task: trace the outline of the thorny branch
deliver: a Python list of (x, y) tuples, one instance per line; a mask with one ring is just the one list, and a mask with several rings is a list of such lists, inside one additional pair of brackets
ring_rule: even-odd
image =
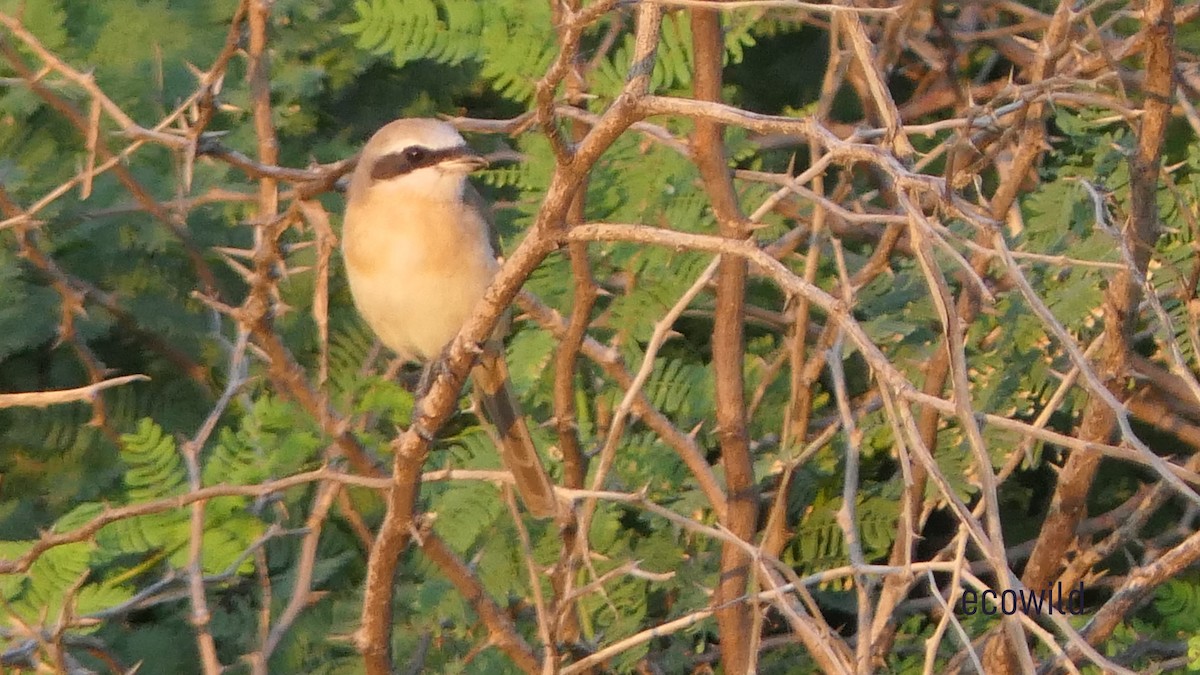
[[(356, 158), (306, 168), (282, 167), (271, 97), (272, 2), (242, 0), (231, 18), (225, 43), (190, 95), (152, 126), (137, 121), (86, 72), (43, 45), (18, 17), (0, 11), (0, 55), (21, 85), (70, 123), (87, 153), (82, 170), (43, 195), (15, 197), (0, 187), (0, 232), (60, 300), (60, 334), (91, 382), (79, 388), (0, 394), (0, 408), (92, 402), (95, 422), (106, 424), (103, 391), (147, 378), (113, 373), (75, 326), (92, 307), (107, 312), (127, 334), (214, 395), (211, 414), (181, 450), (189, 476), (186, 495), (107, 509), (69, 532), (44, 532), (20, 557), (0, 561), (0, 574), (23, 574), (50, 549), (87, 540), (113, 521), (178, 509), (191, 510), (190, 547), (179, 593), (139, 597), (139, 603), (188, 599), (201, 666), (219, 673), (207, 594), (219, 578), (202, 574), (205, 506), (217, 496), (264, 496), (304, 485), (311, 494), (287, 601), (278, 615), (263, 611), (258, 650), (244, 658), (260, 673), (303, 611), (320, 598), (313, 581), (329, 519), (342, 516), (365, 544), (366, 575), (357, 643), (369, 673), (392, 673), (392, 608), (400, 558), (413, 542), (470, 604), (493, 645), (524, 672), (585, 672), (628, 650), (715, 619), (718, 657), (727, 672), (751, 672), (779, 630), (824, 672), (868, 672), (885, 666), (911, 591), (928, 583), (932, 632), (924, 647), (923, 671), (950, 666), (1006, 673), (1092, 665), (1122, 673), (1100, 648), (1150, 593), (1200, 560), (1200, 541), (1187, 524), (1130, 565), (1083, 629), (1010, 615), (975, 636), (953, 612), (964, 591), (1040, 589), (1098, 576), (1108, 558), (1146, 533), (1153, 516), (1181, 503), (1193, 516), (1200, 499), (1200, 403), (1195, 376), (1196, 319), (1176, 330), (1152, 283), (1160, 234), (1164, 139), (1175, 116), (1196, 125), (1194, 83), (1184, 76), (1173, 34), (1198, 11), (1159, 0), (1135, 8), (1061, 1), (1050, 15), (1014, 2), (976, 2), (951, 18), (936, 4), (907, 2), (886, 9), (772, 0), (554, 1), (557, 50), (527, 113), (510, 120), (451, 119), (461, 128), (488, 134), (543, 134), (555, 157), (552, 176), (533, 224), (448, 352), (410, 426), (395, 437), (387, 474), (352, 432), (364, 423), (329, 400), (329, 293), (335, 232), (318, 197), (335, 189)], [(562, 521), (549, 603), (538, 593), (531, 632), (484, 590), (477, 571), (434, 532), (419, 500), (428, 481), (509, 480), (503, 473), (426, 467), (432, 438), (455, 411), (475, 345), (514, 302), (556, 341), (552, 420), (565, 471), (561, 493), (578, 507)], [(56, 258), (43, 213), (76, 185), (85, 199), (103, 174), (115, 176), (136, 210), (147, 214), (186, 251), (194, 293), (217, 317), (214, 338), (230, 346), (224, 387), (171, 339), (141, 324), (122, 298), (80, 277)], [(589, 537), (598, 501), (623, 504), (721, 548), (709, 606), (684, 608), (676, 619), (586, 646), (580, 604), (620, 574), (656, 579), (631, 561), (607, 574), (596, 573)], [(1027, 216), (1020, 206), (1055, 140), (1047, 122), (1056, 109), (1103, 109), (1134, 132), (1127, 219), (1109, 224), (1117, 206), (1086, 182), (1097, 225), (1116, 237), (1117, 261), (1031, 250), (1018, 238)], [(262, 361), (267, 382), (311, 418), (329, 441), (323, 468), (251, 486), (202, 486), (202, 451), (227, 408), (248, 382), (246, 360)], [(805, 23), (828, 34), (830, 55), (814, 114), (787, 117), (753, 113), (724, 102), (722, 22), (744, 12)], [(587, 183), (599, 158), (627, 133), (690, 160), (717, 227), (701, 235), (649, 224), (588, 222)], [(640, 364), (627, 369), (617, 339), (602, 340), (600, 313), (612, 281), (596, 275), (601, 246), (616, 243), (709, 253), (713, 261), (657, 325)], [(1008, 297), (1022, 302), (1047, 336), (1047, 362), (1065, 373), (1037, 416), (1021, 417), (982, 405), (974, 358), (1004, 336), (974, 336), (969, 328)], [(710, 319), (716, 449), (656, 407), (644, 389), (656, 356), (688, 315)], [(804, 523), (787, 502), (799, 473), (821, 452), (841, 460), (839, 529), (847, 545), (847, 564), (801, 576), (780, 557)], [(611, 491), (611, 469), (629, 424), (646, 428), (678, 458), (706, 503), (704, 513), (680, 514), (638, 492)], [(938, 337), (916, 366), (867, 326), (863, 290), (901, 265), (920, 271)], [(872, 414), (892, 437), (900, 502), (887, 561), (867, 558), (861, 540), (865, 425)], [(1039, 444), (1062, 452), (1048, 517), (1030, 540), (1015, 544), (1001, 516), (1000, 493)], [(1062, 319), (1034, 281), (1046, 270), (1102, 273), (1106, 287), (1099, 331)], [(186, 226), (188, 212), (207, 203), (254, 203), (253, 247), (203, 250)], [(280, 279), (314, 273), (313, 310), (320, 337), (316, 373), (294, 353), (277, 324), (284, 312)], [(245, 58), (255, 147), (229, 148), (209, 126), (228, 66)], [(671, 11), (690, 22), (693, 99), (652, 90), (663, 20)], [(1086, 518), (1103, 460), (1138, 467), (1153, 485), (1129, 500), (1123, 519)], [(798, 171), (732, 170), (724, 130), (727, 125), (749, 130), (758, 149), (802, 147), (809, 155)], [(624, 90), (610, 101), (596, 100), (587, 78), (620, 38), (630, 16), (636, 33)], [(563, 247), (570, 257), (572, 304), (562, 314), (523, 288), (535, 269)], [(179, 194), (159, 197), (128, 168), (146, 146), (166, 147), (180, 157)], [(807, 587), (844, 580), (857, 604), (857, 622), (840, 634)], [(258, 189), (190, 194), (195, 161), (221, 162), (243, 174)], [(75, 620), (67, 609), (11, 658), (29, 660), (28, 644), (65, 665)], [(580, 434), (581, 392), (606, 388), (617, 392), (618, 407), (602, 411), (595, 448)], [(764, 322), (781, 340), (760, 374), (744, 342), (751, 320)], [(968, 457), (972, 498), (956, 490), (939, 452), (954, 441)], [(1152, 428), (1190, 444), (1191, 458), (1161, 457), (1134, 432)], [(763, 435), (758, 416), (770, 388), (787, 391), (783, 428)], [(379, 523), (364, 521), (346, 495), (351, 487), (381, 495), (386, 511)], [(304, 272), (290, 268), (289, 247), (307, 225), (317, 262)], [(1049, 420), (1072, 392), (1088, 401), (1072, 434)], [(952, 538), (921, 548), (935, 511), (954, 519)], [(756, 306), (751, 288), (762, 281), (789, 298), (783, 310)], [(791, 449), (770, 469), (756, 464), (755, 449), (778, 442)], [(214, 252), (246, 283), (243, 296), (218, 281)], [(759, 222), (770, 213), (790, 226), (773, 241), (758, 241)], [(832, 119), (839, 95), (854, 96), (864, 120)], [(847, 388), (852, 357), (866, 364), (870, 382), (863, 393)], [(989, 65), (966, 81), (967, 51), (985, 49)], [(536, 585), (539, 568), (522, 527), (523, 567)], [(1134, 17), (1145, 27), (1130, 36), (1112, 30), (1115, 20)], [(775, 194), (761, 203), (749, 203), (747, 186), (766, 184)], [(816, 419), (818, 391), (831, 394), (828, 420)], [(1018, 439), (1011, 449), (994, 446), (997, 431)], [(1007, 80), (990, 71), (1001, 58), (1013, 68)], [(848, 259), (849, 244), (869, 247), (870, 255)], [(266, 564), (261, 540), (245, 553)], [(1155, 355), (1138, 353), (1147, 336), (1157, 343)], [(896, 100), (899, 79), (913, 92)], [(347, 460), (355, 474), (332, 468)]]

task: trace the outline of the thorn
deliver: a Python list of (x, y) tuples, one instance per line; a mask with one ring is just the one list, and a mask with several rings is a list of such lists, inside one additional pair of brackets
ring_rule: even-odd
[(225, 314), (237, 318), (243, 314), (242, 310), (218, 301), (199, 291), (192, 291), (191, 297), (222, 314)]
[(424, 546), (424, 537), (419, 527), (414, 523), (410, 523), (409, 527), (411, 536), (416, 543), (420, 546)]
[(249, 260), (253, 259), (254, 251), (249, 249), (241, 249), (219, 246), (215, 246), (211, 249), (217, 252)]
[(417, 434), (419, 438), (428, 443), (434, 443), (435, 437), (419, 420), (413, 422), (410, 426), (410, 430)]
[(284, 245), (284, 253), (290, 253), (303, 250), (311, 247), (316, 243), (312, 240), (305, 240), (303, 241)]
[(195, 160), (198, 152), (197, 141), (190, 132), (191, 128), (186, 120), (186, 116), (180, 116), (179, 123), (180, 129), (191, 141), (185, 146), (182, 160), (184, 176), (183, 177), (183, 188), (186, 193), (190, 193), (192, 188)]
[(239, 263), (229, 256), (223, 256), (224, 260), (229, 267), (242, 278), (250, 284), (255, 274), (251, 269)]

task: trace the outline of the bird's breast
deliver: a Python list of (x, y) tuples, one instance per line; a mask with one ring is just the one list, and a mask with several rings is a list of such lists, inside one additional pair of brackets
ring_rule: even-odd
[(343, 237), (343, 252), (352, 294), (362, 316), (385, 344), (403, 358), (423, 361), (437, 357), (470, 315), (494, 275), (497, 265), (489, 243), (487, 222), (479, 212), (466, 204), (415, 199), (369, 199), (353, 200), (347, 209)]

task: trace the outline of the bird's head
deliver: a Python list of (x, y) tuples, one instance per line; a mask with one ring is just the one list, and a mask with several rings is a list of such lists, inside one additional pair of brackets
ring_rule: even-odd
[(364, 148), (352, 182), (352, 190), (385, 190), (393, 193), (419, 195), (424, 199), (441, 200), (462, 200), (467, 174), (488, 166), (487, 160), (470, 148), (459, 133), (450, 124), (434, 119), (415, 118), (397, 120), (381, 128), (368, 142)]

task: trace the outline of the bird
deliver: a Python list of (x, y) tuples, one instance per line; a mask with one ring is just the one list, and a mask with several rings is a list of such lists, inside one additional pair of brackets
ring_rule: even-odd
[[(468, 181), (468, 175), (489, 165), (484, 157), (472, 150), (454, 127), (439, 119), (403, 118), (384, 125), (365, 144), (348, 185), (341, 249), (350, 289), (357, 310), (382, 343), (406, 361), (428, 365), (435, 361), (469, 318), (499, 268), (499, 249), (488, 204)], [(557, 516), (560, 508), (552, 483), (536, 449), (513, 390), (504, 356), (502, 339), (508, 328), (503, 320), (491, 338), (483, 345), (471, 375), (480, 409), (498, 431), (500, 459), (514, 477), (517, 490), (529, 512), (540, 519)]]

